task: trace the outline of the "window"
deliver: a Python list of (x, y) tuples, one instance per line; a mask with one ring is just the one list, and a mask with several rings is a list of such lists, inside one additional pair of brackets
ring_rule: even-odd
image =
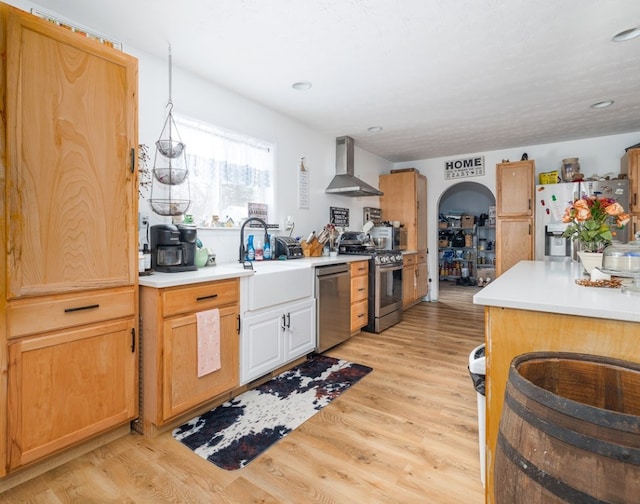
[(193, 215), (194, 222), (200, 226), (208, 226), (215, 225), (216, 218), (220, 226), (232, 218), (235, 227), (248, 217), (248, 203), (267, 204), (269, 217), (274, 217), (274, 149), (272, 144), (221, 129), (199, 121), (175, 115), (175, 120), (180, 136), (186, 147), (186, 155), (192, 203), (187, 213)]

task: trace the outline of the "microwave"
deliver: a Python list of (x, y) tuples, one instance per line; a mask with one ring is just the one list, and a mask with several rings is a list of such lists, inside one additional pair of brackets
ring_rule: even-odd
[(391, 250), (406, 250), (407, 246), (407, 229), (404, 227), (380, 226), (374, 226), (370, 233), (371, 237), (376, 238), (385, 238), (384, 243), (379, 248)]

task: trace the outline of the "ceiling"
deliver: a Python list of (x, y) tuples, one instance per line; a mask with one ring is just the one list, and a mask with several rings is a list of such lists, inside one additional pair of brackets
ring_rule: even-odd
[[(75, 0), (43, 0), (43, 8), (124, 43), (164, 59), (171, 43), (173, 64), (332, 136), (351, 135), (359, 147), (393, 162), (439, 157), (640, 131), (640, 37), (624, 42), (611, 42), (613, 34), (640, 25), (640, 0), (181, 0), (112, 0), (100, 2), (79, 2)], [(313, 83), (309, 91), (296, 91), (290, 86), (299, 80)], [(611, 107), (595, 110), (590, 105), (601, 100), (615, 100)], [(369, 133), (370, 126), (382, 126), (383, 132)]]

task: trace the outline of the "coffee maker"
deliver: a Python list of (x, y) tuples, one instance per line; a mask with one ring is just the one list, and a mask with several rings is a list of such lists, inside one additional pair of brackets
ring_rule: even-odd
[(197, 228), (193, 226), (182, 224), (177, 226), (165, 224), (151, 226), (150, 240), (151, 250), (152, 269), (159, 272), (175, 272), (194, 271), (198, 269), (195, 263), (195, 255), (197, 236)]

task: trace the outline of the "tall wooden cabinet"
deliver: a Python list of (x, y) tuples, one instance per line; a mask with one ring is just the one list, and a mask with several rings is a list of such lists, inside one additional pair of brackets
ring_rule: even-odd
[(635, 233), (640, 232), (640, 148), (634, 148), (628, 150), (625, 154), (628, 170), (628, 174), (630, 185), (629, 193), (630, 198), (629, 211), (632, 215), (631, 232), (629, 239), (633, 239)]
[[(403, 284), (407, 285), (407, 281), (413, 285), (413, 299), (406, 298), (403, 304), (407, 307), (421, 300), (428, 292), (427, 241), (427, 178), (414, 169), (396, 171), (389, 174), (379, 175), (379, 188), (384, 194), (380, 198), (380, 205), (384, 221), (398, 221), (407, 228), (407, 250), (417, 252), (415, 269), (411, 268), (413, 264), (409, 265), (409, 275), (403, 274)], [(409, 296), (407, 287), (406, 296)]]
[(119, 426), (125, 425), (137, 415), (137, 174), (134, 164), (137, 142), (137, 59), (12, 7), (0, 3), (0, 94), (0, 183), (5, 203), (0, 206), (0, 255), (0, 282), (3, 294), (0, 303), (0, 476)]
[(496, 276), (498, 276), (521, 260), (532, 260), (534, 256), (534, 218), (535, 160), (499, 163), (496, 167), (496, 186), (497, 190), (496, 205)]

